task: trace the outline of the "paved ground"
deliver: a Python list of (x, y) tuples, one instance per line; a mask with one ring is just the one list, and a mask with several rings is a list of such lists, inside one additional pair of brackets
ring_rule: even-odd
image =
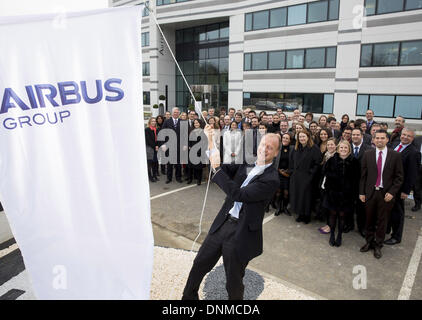
[[(372, 252), (360, 253), (359, 249), (365, 242), (357, 232), (345, 233), (342, 248), (328, 246), (328, 236), (320, 234), (317, 230), (321, 225), (318, 221), (307, 225), (295, 223), (294, 217), (282, 216), (274, 217), (273, 212), (267, 213), (264, 222), (264, 254), (252, 261), (248, 267), (253, 276), (245, 279), (246, 287), (259, 287), (256, 282), (259, 277), (264, 278), (265, 288), (270, 287), (282, 294), (273, 295), (267, 290), (261, 297), (280, 299), (284, 297), (290, 299), (316, 298), (339, 299), (399, 299), (397, 298), (422, 300), (422, 269), (421, 265), (422, 245), (422, 212), (411, 213), (410, 208), (413, 202), (408, 201), (405, 225), (405, 235), (402, 243), (393, 247), (385, 246), (383, 250), (383, 257), (379, 260), (374, 258)], [(190, 250), (194, 239), (198, 235), (201, 210), (207, 184), (189, 186), (173, 182), (168, 185), (161, 181), (150, 185), (152, 216), (154, 228), (154, 237), (156, 246)], [(224, 199), (224, 194), (216, 185), (211, 184), (202, 224), (202, 233), (198, 241), (202, 242)], [(217, 292), (211, 295), (209, 289), (203, 293), (203, 297), (211, 299), (216, 296), (224, 297), (224, 286), (217, 287)], [(203, 283), (203, 288), (209, 288), (211, 282), (208, 278), (220, 274), (217, 278), (223, 277), (218, 265)], [(0, 290), (1, 288), (1, 276), (4, 272), (0, 259)], [(250, 297), (260, 299), (260, 294), (251, 293)], [(290, 296), (288, 288), (300, 294)], [(367, 285), (362, 288), (356, 287), (356, 284)], [(186, 257), (192, 253), (184, 251)], [(271, 286), (272, 280), (276, 285)]]

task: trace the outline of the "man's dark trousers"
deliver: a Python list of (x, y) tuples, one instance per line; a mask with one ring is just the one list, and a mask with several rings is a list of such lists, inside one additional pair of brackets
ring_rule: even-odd
[(366, 202), (366, 239), (367, 243), (375, 243), (380, 249), (384, 243), (387, 226), (392, 209), (394, 205), (394, 198), (389, 202), (385, 202), (384, 198), (385, 194), (382, 189), (378, 191), (375, 191), (371, 199)]
[(237, 222), (227, 218), (223, 225), (213, 234), (208, 234), (195, 259), (186, 285), (183, 294), (182, 300), (199, 300), (198, 293), (200, 285), (205, 275), (212, 270), (221, 256), (223, 256), (226, 279), (226, 288), (229, 296), (229, 300), (243, 300), (244, 289), (243, 278), (245, 274), (245, 270), (249, 261), (243, 261), (239, 259), (235, 250), (234, 238), (237, 227)]

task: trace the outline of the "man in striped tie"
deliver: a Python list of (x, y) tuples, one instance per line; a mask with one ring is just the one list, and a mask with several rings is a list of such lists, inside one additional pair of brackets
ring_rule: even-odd
[(374, 141), (376, 148), (366, 152), (362, 160), (361, 173), (361, 178), (359, 190), (359, 198), (365, 204), (366, 216), (366, 244), (359, 250), (364, 253), (374, 248), (374, 256), (378, 259), (382, 257), (381, 249), (384, 243), (387, 225), (392, 208), (394, 204), (394, 199), (400, 189), (403, 182), (403, 167), (400, 153), (386, 147), (388, 142), (388, 136), (386, 130), (378, 130), (375, 134)]

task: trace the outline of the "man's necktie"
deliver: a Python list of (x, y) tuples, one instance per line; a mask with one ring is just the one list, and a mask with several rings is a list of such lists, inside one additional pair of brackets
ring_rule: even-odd
[(381, 183), (382, 171), (382, 151), (380, 151), (379, 154), (377, 162), (377, 170), (378, 174), (376, 182), (376, 187), (379, 187)]
[(397, 150), (398, 152), (402, 152), (401, 151), (403, 147), (402, 144), (400, 144)]
[(359, 153), (359, 147), (355, 147), (354, 153), (354, 157), (357, 158)]

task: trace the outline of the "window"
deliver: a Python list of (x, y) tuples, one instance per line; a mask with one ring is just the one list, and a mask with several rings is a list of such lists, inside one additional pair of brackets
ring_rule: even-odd
[(249, 53), (244, 55), (244, 70), (247, 71), (251, 70), (251, 54)]
[(334, 94), (324, 94), (324, 98), (323, 109), (322, 113), (329, 114), (333, 113), (334, 101)]
[(366, 0), (365, 5), (365, 15), (369, 16), (371, 15), (375, 15), (376, 13), (376, 0)]
[(144, 47), (148, 46), (150, 45), (149, 36), (149, 32), (146, 32), (141, 34), (141, 46)]
[(362, 45), (361, 54), (361, 59), (360, 66), (363, 67), (367, 67), (372, 65), (372, 45), (370, 44), (368, 45)]
[(357, 104), (357, 109), (356, 114), (359, 115), (365, 115), (367, 110), (368, 110), (369, 104), (369, 95), (358, 95)]
[(367, 16), (374, 15), (392, 13), (396, 12), (400, 12), (410, 10), (422, 9), (422, 0), (365, 0), (365, 7)]
[(246, 53), (244, 56), (244, 71), (257, 70), (275, 70), (292, 69), (315, 68), (334, 68), (336, 65), (336, 47), (330, 47), (328, 48), (315, 48), (280, 51), (274, 51), (255, 53)]
[(422, 96), (409, 96), (379, 95), (358, 95), (357, 106), (357, 115), (361, 115), (364, 116), (368, 108), (374, 110), (375, 116), (382, 117), (393, 117), (402, 116), (408, 119), (422, 119)]
[(148, 91), (143, 91), (143, 104), (146, 105), (150, 105), (150, 92)]
[(401, 116), (405, 118), (420, 119), (422, 119), (422, 96), (397, 96), (396, 99), (396, 103), (394, 117)]
[(221, 23), (220, 26), (220, 39), (230, 38), (229, 37), (229, 23), (227, 22), (225, 23)]
[(298, 25), (317, 22), (337, 20), (339, 19), (339, 0), (323, 0), (307, 3), (277, 8), (245, 14), (245, 32), (264, 29)]
[(389, 13), (403, 11), (403, 8), (404, 0), (378, 0), (377, 10), (377, 14)]
[(308, 23), (316, 22), (325, 21), (327, 20), (328, 6), (328, 1), (320, 1), (318, 2), (313, 2), (308, 4)]
[(389, 43), (385, 44), (374, 44), (373, 53), (373, 66), (393, 66), (398, 65), (398, 63), (399, 43)]
[(258, 110), (265, 110), (274, 111), (278, 108), (282, 108), (283, 111), (291, 111), (302, 106), (303, 112), (326, 113), (332, 113), (333, 109), (334, 98), (334, 94), (312, 93), (274, 93), (252, 92), (243, 92), (243, 107), (253, 107)]
[(213, 25), (211, 25), (207, 26), (207, 39), (208, 41), (213, 40), (217, 40), (219, 37), (219, 25), (217, 24)]
[(407, 0), (405, 10), (422, 9), (422, 0)]
[(253, 14), (251, 13), (249, 13), (245, 15), (245, 31), (251, 31), (252, 29), (252, 22)]
[(229, 59), (227, 58), (222, 58), (220, 59), (219, 60), (219, 73), (228, 73), (229, 69)]
[(370, 99), (369, 109), (373, 110), (375, 115), (378, 117), (393, 117), (394, 103), (394, 98), (396, 97), (389, 95), (372, 95), (371, 94)]
[(336, 66), (336, 47), (326, 48), (326, 67), (329, 68), (335, 68)]
[(256, 30), (265, 29), (269, 27), (269, 11), (260, 11), (262, 12), (257, 12), (253, 13), (253, 29)]
[(403, 42), (401, 46), (400, 63), (400, 65), (422, 65), (422, 41), (413, 41), (411, 42)]
[(150, 74), (150, 62), (144, 62), (142, 66), (142, 75), (145, 76), (149, 76)]
[(287, 51), (286, 68), (289, 69), (299, 68), (303, 68), (304, 62), (304, 50), (289, 50), (291, 51)]
[(270, 11), (270, 28), (286, 26), (287, 22), (287, 8), (277, 8), (279, 9), (274, 9)]
[(331, 20), (338, 20), (339, 16), (339, 0), (330, 0), (329, 5), (329, 15), (328, 19)]
[(272, 52), (269, 52), (269, 56), (268, 58), (269, 60), (268, 65), (268, 69), (284, 69), (285, 67), (285, 51), (276, 51)]
[(306, 23), (306, 16), (307, 6), (308, 5), (304, 4), (303, 5), (299, 5), (293, 6), (288, 7), (288, 24), (289, 26), (293, 25), (304, 24)]
[(264, 53), (253, 53), (252, 56), (252, 70), (263, 70), (267, 69), (267, 52), (262, 52)]
[(317, 48), (315, 49), (307, 49), (306, 52), (306, 68), (324, 68), (325, 64), (325, 48)]

